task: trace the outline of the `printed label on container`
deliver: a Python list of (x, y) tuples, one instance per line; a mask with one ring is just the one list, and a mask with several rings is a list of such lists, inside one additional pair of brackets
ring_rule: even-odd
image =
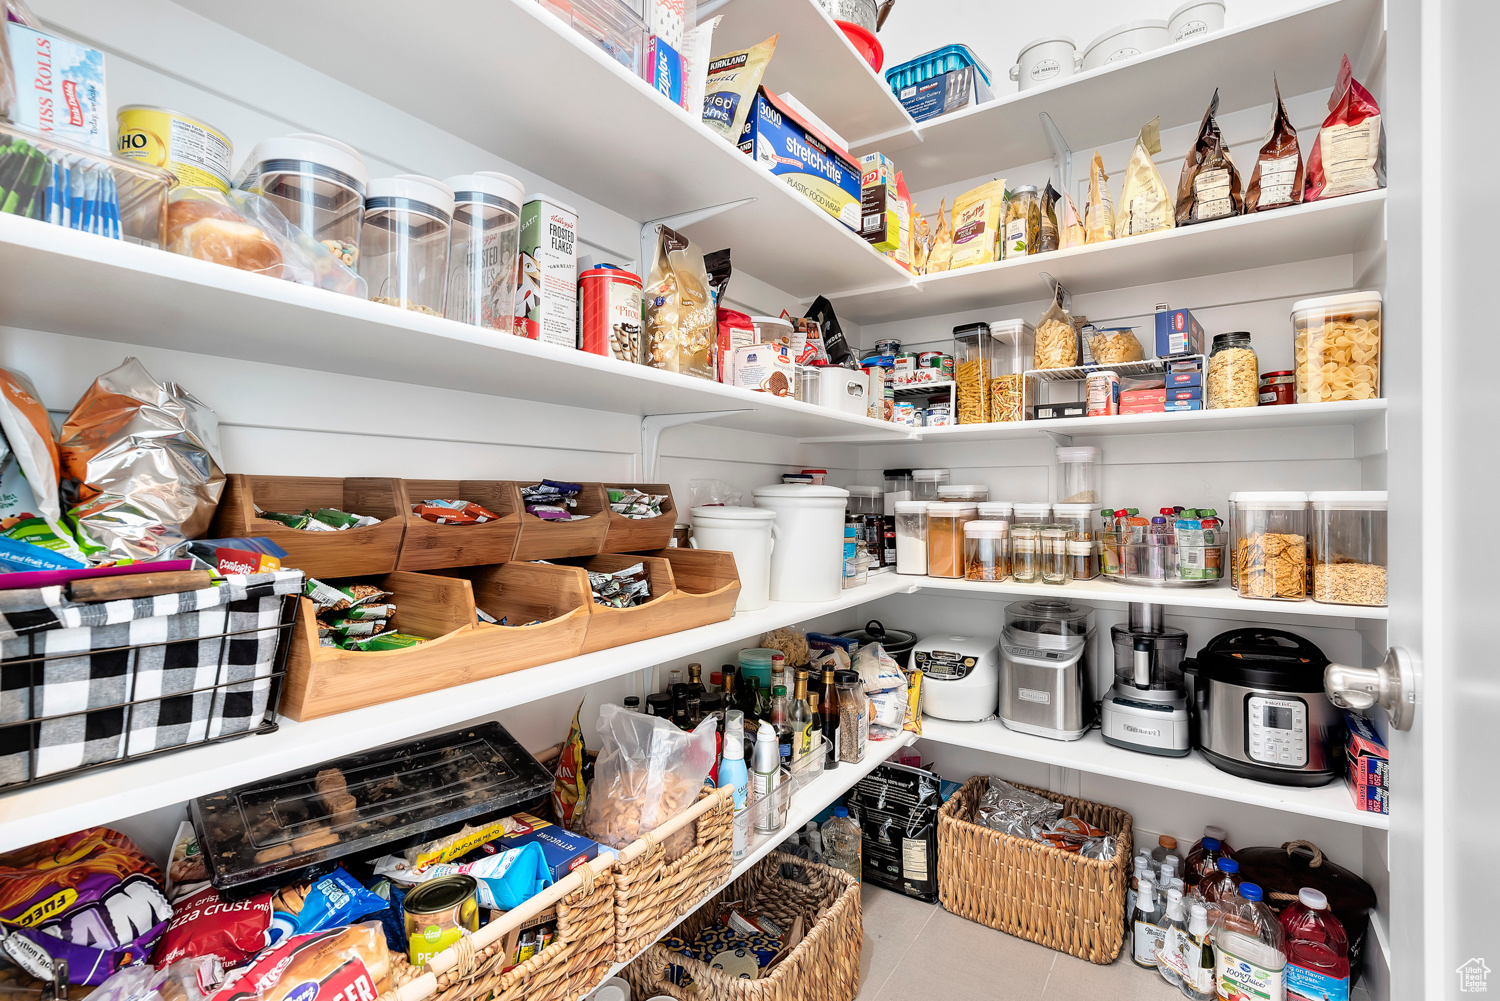
[(1289, 963), (1285, 968), (1286, 994), (1287, 1001), (1349, 1001), (1350, 987), (1348, 978), (1337, 978)]
[(1296, 177), (1300, 154), (1293, 154), (1288, 156), (1260, 161), (1260, 192), (1259, 207), (1264, 208), (1292, 203), (1293, 198), (1292, 187)]
[(1152, 967), (1156, 966), (1156, 955), (1162, 944), (1163, 928), (1152, 923), (1137, 920), (1134, 924), (1133, 945), (1133, 958), (1137, 964)]
[(576, 215), (542, 200), (532, 200), (523, 206), (520, 236), (520, 259), (515, 311), (515, 334), (565, 347), (577, 347)]
[(1230, 172), (1228, 168), (1217, 168), (1199, 173), (1194, 180), (1194, 193), (1197, 200), (1196, 220), (1203, 221), (1219, 218), (1230, 215), (1232, 211), (1231, 184)]
[(922, 839), (903, 838), (902, 845), (902, 866), (903, 876), (914, 881), (926, 881), (928, 877), (928, 857), (927, 842)]
[(1378, 156), (1381, 123), (1379, 115), (1373, 115), (1357, 125), (1333, 125), (1322, 129), (1319, 135), (1320, 151), (1326, 186), (1319, 197), (1329, 197), (1374, 189), (1379, 185), (1375, 167)]
[(1029, 252), (1027, 244), (1027, 222), (1025, 218), (1011, 220), (1006, 223), (1003, 243), (1005, 259), (1017, 258), (1027, 256)]
[(1260, 999), (1282, 999), (1284, 995), (1283, 969), (1270, 970), (1235, 955), (1220, 941), (1218, 947), (1215, 978), (1220, 998), (1243, 998), (1249, 1001)]

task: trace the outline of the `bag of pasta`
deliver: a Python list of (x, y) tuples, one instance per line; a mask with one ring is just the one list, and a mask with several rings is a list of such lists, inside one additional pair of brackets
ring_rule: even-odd
[(992, 262), (998, 259), (998, 241), (1004, 206), (1005, 179), (997, 179), (981, 185), (957, 197), (953, 211), (951, 268), (955, 269)]
[(1155, 118), (1141, 128), (1129, 161), (1122, 186), (1119, 214), (1116, 219), (1116, 238), (1122, 238), (1175, 227), (1175, 218), (1173, 198), (1151, 158), (1160, 152), (1159, 118)]
[(1181, 226), (1239, 215), (1245, 210), (1240, 175), (1230, 156), (1229, 150), (1215, 117), (1219, 103), (1219, 93), (1216, 89), (1203, 119), (1194, 145), (1185, 159), (1178, 186), (1175, 213), (1176, 226)]
[(1079, 364), (1080, 352), (1080, 338), (1071, 315), (1063, 304), (1065, 292), (1061, 285), (1055, 285), (1054, 302), (1038, 321), (1035, 336), (1035, 368), (1040, 369), (1070, 368)]
[(946, 207), (946, 200), (942, 199), (940, 204), (934, 236), (927, 263), (927, 273), (939, 273), (950, 269), (952, 253), (952, 232)]
[(1085, 242), (1090, 244), (1108, 241), (1115, 238), (1115, 226), (1114, 209), (1108, 186), (1109, 179), (1104, 169), (1102, 157), (1096, 149), (1091, 163), (1089, 199), (1085, 209)]
[(1083, 246), (1088, 241), (1083, 222), (1078, 213), (1074, 202), (1070, 194), (1064, 193), (1059, 204), (1059, 249)]
[(715, 379), (710, 350), (716, 334), (716, 311), (701, 253), (697, 252), (686, 237), (665, 226), (659, 226), (657, 249), (644, 296), (649, 364), (653, 367), (709, 380)]

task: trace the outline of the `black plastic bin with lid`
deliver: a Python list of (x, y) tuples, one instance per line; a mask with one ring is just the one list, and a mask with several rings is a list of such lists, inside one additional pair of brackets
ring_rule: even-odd
[(868, 643), (879, 643), (892, 658), (903, 668), (907, 667), (910, 654), (917, 640), (916, 634), (901, 629), (887, 629), (880, 620), (869, 620), (864, 628), (844, 631), (836, 634), (841, 637), (854, 640), (862, 646)]

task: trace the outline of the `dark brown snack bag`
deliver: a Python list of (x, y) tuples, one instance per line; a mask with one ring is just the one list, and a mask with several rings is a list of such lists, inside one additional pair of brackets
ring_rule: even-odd
[(1257, 161), (1245, 192), (1245, 212), (1249, 213), (1302, 203), (1304, 189), (1305, 167), (1296, 133), (1279, 92), (1279, 84), (1273, 79), (1276, 97), (1276, 109), (1265, 141), (1258, 153)]
[(1039, 238), (1036, 253), (1043, 253), (1059, 249), (1060, 241), (1057, 207), (1060, 197), (1050, 180), (1041, 195), (1041, 212)]
[(1239, 173), (1233, 162), (1215, 116), (1219, 105), (1219, 94), (1216, 88), (1201, 124), (1196, 141), (1185, 160), (1179, 182), (1175, 212), (1175, 223), (1180, 226), (1235, 216), (1244, 213), (1244, 201)]

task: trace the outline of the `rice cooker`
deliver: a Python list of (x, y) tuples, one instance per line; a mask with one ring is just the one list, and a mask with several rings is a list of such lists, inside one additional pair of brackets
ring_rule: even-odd
[(999, 642), (997, 637), (942, 635), (920, 639), (911, 652), (911, 667), (924, 671), (922, 685), (922, 707), (924, 714), (946, 720), (969, 722), (987, 719), (994, 714), (998, 702), (999, 680)]
[(1250, 627), (1222, 633), (1210, 640), (1195, 658), (1183, 661), (1195, 744), (1212, 765), (1233, 775), (1281, 785), (1323, 786), (1338, 776), (1342, 721), (1338, 712), (1323, 692), (1323, 675), (1329, 661), (1318, 647), (1294, 633), (1263, 627)]

